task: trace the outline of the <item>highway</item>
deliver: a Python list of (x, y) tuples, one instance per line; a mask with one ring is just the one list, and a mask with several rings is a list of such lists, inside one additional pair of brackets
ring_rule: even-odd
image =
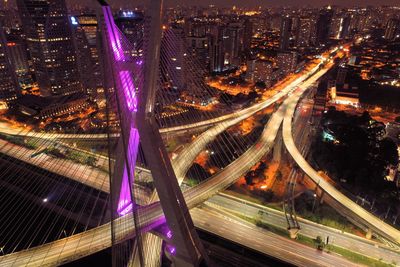
[[(292, 82), (272, 97), (268, 99), (236, 112), (230, 113), (219, 117), (185, 125), (159, 129), (160, 133), (166, 133), (184, 131), (196, 128), (199, 128), (211, 125), (216, 125), (228, 120), (240, 119), (239, 121), (247, 118), (257, 112), (267, 107), (289, 93), (304, 80), (305, 74)], [(34, 132), (34, 131), (5, 122), (0, 122), (0, 132), (5, 134), (49, 140), (103, 140), (108, 138), (107, 134), (75, 134), (53, 133)], [(110, 136), (113, 137), (118, 137), (118, 133)]]
[[(211, 121), (215, 126), (211, 127), (201, 134), (191, 143), (182, 150), (177, 157), (172, 159), (171, 162), (177, 178), (179, 185), (181, 185), (186, 175), (186, 174), (192, 163), (201, 151), (220, 134), (230, 127), (246, 119), (276, 102), (292, 91), (303, 79), (296, 79), (296, 80), (269, 99), (239, 112), (217, 118), (214, 120), (208, 120), (207, 123)], [(154, 249), (147, 249), (146, 259), (158, 259), (161, 247), (161, 240), (159, 240), (157, 236), (147, 235), (144, 236), (145, 243), (143, 242), (144, 246), (150, 246)], [(150, 199), (150, 204), (158, 200), (158, 196), (155, 190)], [(179, 126), (175, 129), (171, 129), (171, 131), (181, 131), (183, 126)], [(205, 126), (200, 123), (202, 125), (189, 125), (190, 128)], [(165, 129), (160, 129), (160, 133), (165, 133)], [(158, 246), (158, 249), (154, 248)]]
[[(29, 266), (38, 266), (55, 265), (72, 261), (99, 251), (111, 245), (110, 228), (110, 222), (91, 230), (26, 250), (10, 254), (0, 257), (0, 265), (9, 266), (23, 266), (29, 264)], [(190, 209), (203, 202), (216, 193), (232, 184), (263, 157), (272, 147), (285, 113), (285, 107), (281, 106), (274, 114), (266, 126), (257, 144), (253, 146), (236, 160), (214, 176), (195, 187), (191, 188), (184, 192), (185, 201)], [(162, 222), (162, 210), (159, 202), (143, 208), (143, 213), (146, 220), (141, 222), (141, 227), (153, 227)], [(122, 240), (130, 236), (134, 235), (134, 227), (131, 215), (127, 215), (118, 219), (124, 222), (117, 222), (116, 225), (125, 225), (124, 229), (117, 230), (117, 240)]]
[[(305, 160), (301, 153), (296, 146), (293, 138), (292, 121), (296, 108), (298, 102), (303, 94), (304, 90), (299, 90), (290, 96), (287, 100), (287, 108), (283, 124), (283, 138), (285, 146), (297, 164), (314, 183), (319, 185), (319, 188), (326, 193), (324, 200), (328, 202), (333, 207), (344, 216), (364, 225), (379, 235), (395, 243), (400, 244), (400, 231), (389, 225), (364, 209), (343, 194), (319, 175), (317, 171), (311, 167), (309, 163)], [(311, 84), (313, 79), (310, 79), (300, 86), (305, 89)]]
[(195, 223), (196, 227), (219, 236), (222, 236), (226, 239), (254, 250), (292, 264), (296, 266), (331, 266), (337, 267), (341, 266), (346, 267), (355, 266), (359, 266), (348, 261), (337, 255), (324, 253), (314, 248), (309, 247), (259, 228), (252, 224), (243, 221), (239, 221), (221, 213), (219, 211), (207, 208), (195, 208), (191, 210), (191, 215)]
[[(320, 236), (325, 240), (329, 235), (329, 244), (345, 248), (351, 251), (377, 259), (383, 258), (381, 259), (388, 263), (396, 262), (400, 264), (400, 255), (399, 253), (389, 249), (381, 244), (343, 231), (329, 227), (298, 217), (301, 228), (300, 234), (307, 236), (314, 239), (318, 236)], [(256, 218), (271, 225), (287, 230), (287, 224), (284, 212), (273, 209), (229, 195), (223, 193), (219, 193), (208, 200), (205, 204), (220, 209), (247, 216), (251, 218)]]
[[(267, 100), (235, 113), (230, 114), (228, 118), (225, 119), (220, 123), (212, 127), (200, 135), (179, 154), (172, 162), (179, 184), (181, 184), (186, 174), (192, 163), (198, 155), (204, 148), (220, 134), (227, 129), (232, 126), (248, 118), (258, 112), (268, 107), (284, 97), (295, 89), (303, 80), (299, 78), (292, 83), (288, 86)], [(225, 117), (229, 115), (223, 116)]]
[[(50, 243), (23, 251), (10, 254), (0, 257), (0, 263), (10, 266), (19, 266), (29, 264), (31, 266), (48, 264), (53, 265), (62, 262), (69, 262), (101, 250), (106, 246), (110, 246), (110, 224), (108, 223), (97, 228)], [(258, 142), (237, 159), (217, 174), (195, 187), (184, 192), (185, 199), (189, 208), (192, 208), (206, 200), (219, 191), (234, 183), (237, 179), (243, 175), (265, 155), (272, 147), (276, 136), (284, 117), (286, 110), (287, 100), (272, 116), (270, 120), (265, 127), (263, 132)], [(159, 202), (144, 208), (146, 221), (142, 222), (141, 226), (144, 227), (154, 226), (154, 222), (161, 222), (162, 212)], [(122, 217), (118, 220), (126, 220), (122, 225), (131, 225), (131, 227), (126, 227), (117, 233), (117, 240), (122, 240), (127, 237), (134, 234), (134, 227), (130, 215)], [(317, 67), (309, 73), (314, 73), (313, 78), (308, 80), (316, 80), (326, 72), (326, 70), (316, 71)], [(103, 241), (108, 238), (107, 244)]]

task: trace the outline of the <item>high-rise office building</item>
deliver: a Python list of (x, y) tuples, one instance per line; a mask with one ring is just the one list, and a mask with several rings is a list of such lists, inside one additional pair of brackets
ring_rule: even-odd
[(217, 26), (212, 29), (210, 37), (209, 53), (210, 55), (210, 71), (213, 72), (220, 72), (224, 70), (224, 46), (222, 37), (222, 33), (223, 29)]
[(349, 15), (345, 15), (347, 16), (344, 16), (341, 22), (341, 25), (339, 35), (339, 39), (343, 39), (348, 38), (350, 33), (350, 29), (351, 17)]
[(384, 38), (388, 40), (392, 40), (395, 38), (397, 34), (400, 34), (400, 20), (398, 19), (392, 18), (388, 20), (385, 31)]
[(254, 82), (262, 81), (265, 82), (266, 86), (269, 87), (271, 86), (273, 69), (273, 64), (271, 61), (267, 60), (263, 60), (257, 59), (259, 60), (251, 60), (247, 61), (247, 70), (246, 77), (249, 81)]
[(22, 90), (33, 87), (33, 82), (28, 59), (28, 54), (25, 40), (22, 36), (22, 29), (16, 27), (10, 29), (6, 36), (7, 41), (7, 45), (8, 55), (14, 70), (19, 86)]
[(276, 30), (276, 31), (280, 30), (280, 29), (282, 22), (283, 17), (279, 14), (272, 14), (269, 18), (270, 29), (272, 30)]
[(184, 29), (185, 34), (186, 44), (192, 56), (198, 60), (203, 66), (208, 66), (210, 59), (210, 42), (209, 29), (209, 25), (203, 22), (199, 22), (193, 19), (188, 19), (185, 24)]
[(184, 42), (184, 33), (182, 28), (178, 27), (172, 27), (163, 33), (161, 55), (165, 59), (161, 63), (161, 73), (163, 80), (167, 82), (176, 90), (180, 92), (186, 90), (187, 86), (187, 77), (188, 67), (186, 59), (187, 55), (186, 48)]
[(253, 24), (251, 20), (250, 19), (246, 19), (244, 22), (244, 29), (243, 46), (243, 50), (247, 52), (251, 49), (251, 45), (253, 34)]
[(338, 70), (336, 80), (336, 84), (338, 84), (343, 85), (345, 82), (347, 74), (348, 69), (344, 67), (342, 67), (338, 68)]
[(205, 23), (206, 22), (196, 20), (192, 18), (188, 18), (185, 23), (185, 32), (186, 36), (197, 37), (205, 37), (208, 32), (209, 24)]
[(230, 23), (224, 27), (223, 36), (223, 47), (225, 55), (224, 64), (227, 65), (240, 65), (240, 57), (243, 50), (243, 41), (244, 37), (243, 32), (244, 34), (243, 25), (240, 23)]
[(34, 69), (34, 73), (40, 89), (41, 96), (67, 95), (83, 91), (78, 70), (76, 53), (72, 39), (71, 29), (65, 0), (54, 0), (50, 1), (44, 0), (17, 0), (17, 4), (31, 57)]
[(315, 23), (315, 22), (312, 17), (306, 16), (308, 17), (300, 17), (299, 20), (299, 25), (297, 33), (296, 42), (296, 46), (301, 47), (307, 47), (310, 45), (313, 27), (313, 23)]
[(278, 65), (280, 75), (284, 76), (294, 71), (296, 67), (297, 63), (297, 53), (295, 52), (279, 52), (277, 56), (277, 67)]
[(103, 85), (103, 77), (102, 77), (100, 52), (101, 46), (100, 44), (101, 40), (99, 33), (98, 24), (96, 15), (87, 14), (74, 17), (71, 17), (72, 30), (77, 53), (77, 57), (78, 67), (82, 77), (82, 84), (85, 92), (96, 98), (98, 90), (102, 91)]
[(134, 54), (138, 54), (140, 49), (142, 49), (143, 36), (144, 32), (144, 17), (141, 12), (131, 11), (120, 11), (117, 16), (116, 20), (116, 24), (121, 31), (128, 40), (134, 50), (132, 53)]
[(207, 36), (199, 37), (192, 36), (188, 36), (187, 38), (186, 36), (186, 42), (188, 49), (193, 57), (197, 59), (202, 65), (203, 66), (207, 66), (209, 62), (209, 39)]
[(346, 14), (341, 13), (336, 15), (332, 21), (330, 32), (330, 36), (334, 39), (340, 40), (345, 38), (348, 36), (350, 27), (350, 23), (351, 17)]
[(284, 16), (282, 19), (281, 23), (280, 32), (280, 38), (279, 47), (281, 51), (284, 51), (288, 49), (289, 48), (289, 44), (291, 32), (292, 24), (292, 19), (288, 16)]
[(15, 76), (12, 67), (11, 62), (8, 56), (9, 54), (4, 33), (2, 28), (0, 26), (0, 110), (8, 107), (9, 103), (13, 102), (17, 97), (17, 86)]
[(333, 15), (333, 10), (329, 7), (320, 10), (316, 25), (316, 43), (320, 45), (321, 44), (323, 44), (327, 42), (329, 38), (330, 29)]

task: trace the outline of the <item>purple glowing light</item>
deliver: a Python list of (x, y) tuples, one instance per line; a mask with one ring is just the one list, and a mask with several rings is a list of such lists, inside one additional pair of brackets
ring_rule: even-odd
[(124, 170), (123, 179), (122, 181), (118, 204), (117, 211), (119, 215), (123, 216), (132, 211), (133, 207), (130, 193), (129, 180), (127, 172), (127, 168), (125, 166)]
[(110, 44), (113, 50), (114, 57), (116, 61), (124, 61), (125, 59), (123, 49), (121, 43), (121, 36), (116, 25), (115, 25), (110, 7), (106, 6), (108, 7), (103, 7), (103, 11), (104, 15), (109, 38)]
[(173, 246), (169, 246), (168, 249), (170, 254), (175, 255), (176, 253), (176, 248)]
[[(122, 90), (129, 112), (137, 112), (138, 101), (136, 93), (136, 89), (133, 80), (132, 73), (125, 68), (121, 70), (120, 62), (126, 62), (124, 51), (121, 42), (122, 36), (114, 22), (111, 10), (109, 6), (104, 6), (103, 10), (108, 36), (108, 41), (115, 59), (114, 66), (119, 79), (119, 86), (117, 86), (117, 90)], [(134, 209), (134, 199), (131, 198), (131, 192), (133, 184), (134, 174), (139, 144), (139, 134), (137, 129), (131, 126), (130, 131), (127, 152), (127, 161), (125, 163), (117, 209), (118, 214), (122, 216), (127, 214)], [(141, 60), (140, 66), (143, 62)], [(127, 172), (129, 168), (130, 173)]]
[[(111, 11), (109, 7), (104, 7), (104, 14), (108, 35), (108, 39), (110, 43), (113, 53), (114, 57), (117, 62), (126, 61), (123, 48), (121, 44), (121, 39), (122, 37), (118, 29), (113, 20)], [(137, 112), (137, 99), (136, 92), (133, 81), (130, 71), (125, 70), (121, 70), (119, 73), (119, 77), (127, 103), (129, 111)], [(140, 65), (144, 62), (141, 60), (136, 63)]]
[(167, 238), (170, 239), (172, 238), (172, 231), (170, 230), (168, 230), (166, 234)]
[(119, 76), (123, 89), (126, 101), (129, 111), (137, 112), (137, 98), (135, 88), (132, 77), (129, 71), (124, 70), (119, 72)]
[(118, 204), (117, 210), (118, 214), (122, 216), (128, 213), (133, 210), (133, 201), (131, 198), (131, 191), (130, 193), (131, 188), (128, 174), (128, 170), (126, 164), (128, 164), (130, 168), (131, 173), (131, 177), (134, 177), (134, 171), (136, 163), (137, 156), (139, 144), (139, 134), (137, 129), (132, 127), (130, 131), (130, 135), (129, 139), (127, 155), (128, 162), (125, 164), (121, 187)]

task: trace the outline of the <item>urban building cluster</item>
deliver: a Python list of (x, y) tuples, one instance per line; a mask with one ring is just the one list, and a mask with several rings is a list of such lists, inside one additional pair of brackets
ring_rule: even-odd
[[(335, 6), (329, 6), (322, 8), (277, 8), (250, 10), (235, 7), (222, 9), (212, 5), (206, 8), (195, 7), (189, 8), (176, 8), (168, 10), (165, 20), (165, 27), (171, 27), (182, 36), (191, 52), (208, 70), (209, 74), (225, 74), (245, 66), (244, 79), (251, 83), (263, 82), (267, 88), (292, 73), (298, 72), (303, 68), (305, 61), (312, 58), (327, 47), (360, 39), (361, 40), (376, 32), (382, 32), (381, 39), (388, 43), (397, 41), (400, 33), (400, 25), (396, 8), (384, 7), (343, 8)], [(397, 65), (385, 62), (388, 68), (395, 70)], [(183, 65), (178, 58), (178, 66)], [(391, 58), (392, 62), (396, 62), (396, 58)], [(393, 52), (386, 50), (387, 54)], [(388, 82), (397, 83), (392, 81), (383, 81)], [(353, 59), (357, 58), (356, 54)]]
[[(250, 83), (265, 83), (266, 89), (288, 75), (301, 70), (306, 60), (311, 59), (326, 47), (356, 39), (361, 43), (359, 51), (354, 51), (353, 65), (363, 65), (362, 77), (366, 79), (374, 79), (380, 83), (399, 86), (398, 57), (393, 57), (393, 53), (398, 47), (391, 44), (399, 41), (400, 27), (398, 9), (388, 7), (342, 8), (331, 6), (320, 8), (275, 8), (250, 10), (234, 7), (226, 9), (211, 5), (207, 7), (178, 7), (167, 9), (164, 19), (164, 39), (174, 40), (174, 46), (166, 52), (167, 58), (161, 67), (164, 87), (174, 89), (169, 93), (174, 96), (171, 101), (195, 102), (202, 106), (216, 101), (196, 90), (195, 81), (189, 82), (186, 74), (195, 68), (201, 69), (198, 79), (202, 79), (206, 76), (218, 75), (239, 69), (243, 79)], [(0, 18), (1, 27), (0, 42), (1, 82), (0, 95), (1, 107), (5, 109), (15, 106), (24, 110), (26, 101), (23, 95), (35, 95), (43, 99), (42, 103), (55, 103), (52, 99), (62, 96), (71, 96), (71, 102), (81, 96), (85, 96), (86, 101), (100, 102), (104, 92), (103, 82), (101, 33), (99, 21), (95, 11), (81, 7), (68, 10), (65, 0), (46, 1), (30, 0), (18, 0), (16, 7), (5, 6)], [(141, 56), (143, 52), (144, 16), (145, 10), (138, 8), (134, 10), (119, 10), (115, 15), (117, 25), (132, 45), (132, 55)], [(381, 34), (381, 40), (386, 41), (384, 46), (368, 41), (368, 36)], [(60, 114), (56, 106), (53, 114)]]

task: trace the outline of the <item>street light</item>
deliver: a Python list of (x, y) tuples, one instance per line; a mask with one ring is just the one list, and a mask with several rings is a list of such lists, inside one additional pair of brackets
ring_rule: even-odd
[(317, 194), (315, 193), (313, 194), (314, 200), (313, 201), (312, 212), (314, 212), (315, 204), (316, 204)]

